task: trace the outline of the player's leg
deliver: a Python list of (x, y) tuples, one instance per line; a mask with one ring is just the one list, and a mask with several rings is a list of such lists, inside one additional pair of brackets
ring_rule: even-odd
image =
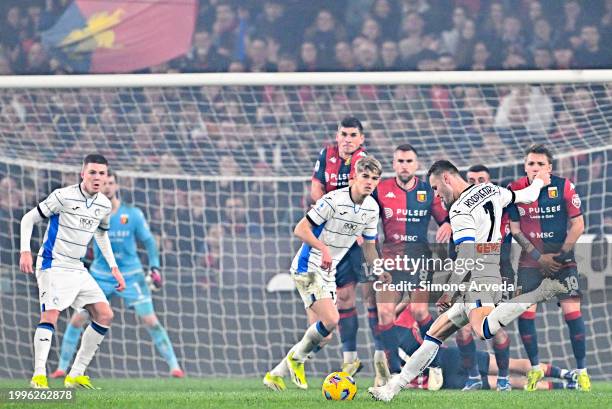
[(79, 341), (85, 324), (89, 317), (89, 316), (86, 310), (74, 312), (69, 322), (63, 335), (60, 351), (60, 356), (57, 370), (51, 374), (51, 378), (60, 378), (65, 376), (69, 366), (76, 352)]
[(464, 391), (481, 390), (483, 385), (476, 355), (477, 354), (476, 345), (472, 333), (472, 328), (470, 325), (466, 325), (458, 330), (456, 334), (456, 344), (461, 354), (462, 364), (468, 375), (463, 389)]
[(467, 323), (468, 319), (463, 304), (455, 303), (449, 310), (438, 317), (432, 325), (421, 345), (409, 358), (402, 369), (401, 373), (397, 376), (392, 378), (385, 386), (369, 388), (369, 392), (376, 400), (390, 401), (406, 385), (426, 368), (427, 368), (437, 353), (440, 346), (443, 341)]
[[(374, 386), (382, 386), (387, 382), (391, 374), (396, 374), (400, 372), (402, 362), (399, 353), (399, 343), (402, 337), (401, 334), (402, 328), (395, 325), (395, 307), (401, 296), (400, 292), (394, 291), (386, 291), (382, 290), (376, 292), (376, 307), (378, 314), (378, 332), (384, 351), (384, 357), (377, 356), (378, 351), (376, 352), (374, 361), (376, 373)], [(396, 281), (394, 276), (394, 282)]]
[(510, 344), (510, 339), (505, 330), (502, 329), (494, 336), (493, 341), (494, 354), (498, 370), (497, 377), (497, 391), (511, 391), (511, 385), (509, 381), (509, 370), (510, 352), (509, 348)]
[(590, 391), (591, 387), (590, 377), (587, 372), (586, 365), (586, 352), (585, 329), (584, 320), (581, 313), (580, 302), (580, 298), (576, 297), (570, 297), (560, 301), (561, 306), (564, 317), (569, 330), (572, 347), (576, 361), (577, 373), (577, 382), (580, 390), (586, 391)]
[(184, 377), (184, 373), (180, 367), (174, 350), (166, 330), (159, 321), (155, 313), (150, 290), (146, 282), (143, 274), (137, 274), (126, 279), (126, 289), (120, 295), (125, 301), (128, 306), (133, 307), (138, 317), (144, 324), (153, 341), (157, 350), (165, 360), (169, 367), (171, 375), (178, 378)]
[(43, 310), (38, 324), (35, 331), (33, 340), (34, 346), (34, 372), (29, 385), (34, 388), (48, 388), (48, 384), (46, 374), (46, 365), (54, 334), (60, 312), (59, 310)]

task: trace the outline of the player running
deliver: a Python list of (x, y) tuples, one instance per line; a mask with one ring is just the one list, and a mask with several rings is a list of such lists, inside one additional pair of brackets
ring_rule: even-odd
[(292, 347), (285, 358), (271, 371), (266, 374), (263, 381), (264, 385), (274, 390), (280, 391), (285, 389), (283, 378), (289, 371), (292, 381), (301, 389), (308, 389), (304, 367), (304, 363), (310, 354), (316, 353), (329, 340), (340, 319), (336, 303), (336, 274), (338, 265), (359, 236), (364, 238), (363, 248), (366, 260), (370, 267), (378, 256), (375, 244), (378, 220), (379, 208), (376, 202), (370, 195), (378, 185), (382, 171), (380, 163), (372, 157), (366, 157), (358, 160), (355, 166), (355, 177), (352, 186), (332, 191), (323, 196), (297, 225), (293, 233), (304, 242), (291, 264), (291, 274), (305, 306), (310, 326), (300, 341)]
[[(557, 296), (567, 324), (577, 367), (579, 389), (583, 391), (591, 391), (590, 379), (586, 369), (586, 349), (585, 326), (580, 307), (580, 292), (577, 267), (573, 250), (574, 244), (584, 231), (584, 220), (581, 210), (581, 201), (572, 183), (567, 179), (552, 175), (550, 184), (542, 188), (536, 201), (530, 204), (510, 205), (511, 229), (513, 235), (522, 248), (518, 272), (518, 290), (524, 293), (529, 292), (536, 288), (545, 277), (554, 277), (564, 283), (570, 291)], [(535, 321), (536, 305), (534, 305), (519, 318), (519, 330), (525, 348), (533, 368), (528, 375), (527, 390), (532, 391), (536, 389), (537, 383), (544, 375), (539, 363), (537, 336)], [(532, 145), (526, 150), (525, 167), (526, 176), (511, 183), (509, 188), (520, 189), (531, 184), (536, 174), (543, 169), (548, 172), (552, 172), (553, 155), (551, 151), (542, 145)]]
[(113, 312), (103, 292), (81, 262), (93, 236), (110, 268), (113, 279), (112, 285), (120, 292), (125, 289), (125, 282), (115, 260), (108, 234), (111, 204), (107, 197), (99, 193), (107, 178), (108, 162), (102, 155), (92, 154), (85, 157), (81, 173), (82, 183), (55, 190), (42, 202), (23, 216), (21, 221), (20, 268), (23, 273), (33, 273), (30, 241), (34, 224), (49, 218), (43, 245), (39, 250), (36, 266), (36, 277), (39, 290), (41, 317), (34, 335), (34, 373), (30, 383), (33, 388), (48, 388), (46, 365), (55, 328), (60, 312), (69, 307), (86, 309), (93, 319), (85, 331), (74, 364), (64, 382), (66, 388), (82, 387), (93, 389), (90, 379), (84, 373), (108, 330), (113, 318)]
[[(429, 224), (432, 215), (439, 226), (436, 236), (436, 243), (448, 242), (451, 232), (447, 211), (443, 207), (439, 198), (435, 196), (429, 184), (415, 176), (419, 165), (416, 149), (409, 144), (402, 144), (396, 148), (393, 158), (393, 168), (396, 173), (395, 177), (382, 180), (373, 196), (379, 204), (384, 232), (384, 240), (382, 244), (382, 259), (391, 259), (409, 257), (414, 260), (430, 259), (432, 255), (427, 236)], [(379, 335), (385, 349), (391, 374), (398, 374), (401, 370), (401, 361), (398, 351), (398, 343), (404, 328), (395, 326), (395, 308), (403, 295), (398, 291), (381, 290), (376, 292)], [(418, 322), (422, 337), (434, 322), (428, 308), (429, 292), (418, 288), (420, 282), (431, 281), (431, 272), (423, 268), (418, 271), (390, 271), (394, 284), (412, 283), (416, 289), (409, 294), (409, 306), (410, 312)], [(442, 385), (442, 374), (436, 364), (432, 363), (429, 376), (433, 388), (437, 384)], [(375, 386), (380, 386), (387, 382), (388, 378), (377, 375), (383, 372), (385, 368), (380, 368), (375, 379)]]
[[(456, 167), (447, 160), (434, 162), (428, 173), (430, 185), (449, 210), (454, 242), (457, 246), (456, 267), (447, 284), (449, 288), (437, 302), (439, 308), (446, 311), (438, 317), (426, 335), (423, 343), (407, 362), (399, 375), (392, 378), (385, 386), (368, 388), (370, 393), (377, 400), (390, 401), (407, 384), (425, 369), (433, 360), (443, 340), (468, 323), (481, 338), (490, 339), (501, 328), (516, 318), (532, 304), (546, 299), (566, 289), (559, 281), (544, 280), (541, 286), (532, 292), (518, 297), (508, 303), (504, 303), (494, 307), (501, 299), (501, 278), (499, 270), (500, 230), (502, 209), (511, 203), (529, 203), (535, 201), (542, 186), (551, 181), (547, 172), (541, 170), (529, 187), (515, 192), (490, 184), (469, 185), (460, 175)], [(465, 290), (460, 290), (458, 302), (451, 302), (460, 284), (465, 284)], [(470, 276), (468, 283), (462, 283), (469, 272)]]
[[(162, 287), (159, 257), (157, 245), (141, 210), (135, 207), (122, 203), (117, 194), (119, 187), (116, 175), (109, 170), (107, 180), (102, 191), (112, 204), (109, 235), (113, 252), (126, 281), (126, 290), (122, 292), (116, 291), (110, 269), (98, 246), (94, 244), (94, 259), (89, 271), (109, 300), (115, 295), (122, 297), (128, 306), (132, 308), (145, 325), (157, 349), (169, 366), (171, 376), (179, 378), (185, 377), (179, 365), (173, 348), (167, 333), (155, 314), (150, 290), (157, 291)], [(86, 310), (73, 314), (63, 337), (58, 368), (50, 377), (55, 378), (64, 376), (76, 350), (83, 326), (88, 317)], [(136, 240), (143, 243), (147, 251), (150, 272), (145, 276), (137, 250)]]

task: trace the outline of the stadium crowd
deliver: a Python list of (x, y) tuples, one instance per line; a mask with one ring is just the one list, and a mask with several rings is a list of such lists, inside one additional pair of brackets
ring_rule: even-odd
[[(338, 0), (332, 1), (316, 0), (305, 2), (296, 0), (200, 0), (196, 28), (190, 52), (165, 64), (149, 68), (150, 72), (197, 72), (220, 71), (240, 72), (309, 71), (449, 70), (602, 68), (611, 66), (612, 54), (608, 48), (612, 41), (612, 0), (596, 0), (584, 2), (576, 0)], [(41, 33), (53, 26), (71, 2), (67, 0), (5, 0), (0, 7), (3, 23), (0, 29), (0, 74), (41, 74), (70, 72), (70, 68), (48, 53), (41, 44)]]
[[(461, 166), (482, 162), (499, 163), (522, 157), (523, 148), (534, 142), (550, 144), (558, 154), (609, 145), (612, 122), (612, 84), (565, 85), (477, 86), (238, 87), (82, 90), (14, 90), (0, 94), (0, 147), (5, 157), (78, 166), (85, 153), (97, 151), (105, 155), (117, 170), (181, 176), (165, 182), (155, 177), (126, 177), (121, 182), (128, 202), (143, 204), (162, 245), (162, 265), (218, 266), (222, 236), (277, 234), (285, 238), (307, 205), (306, 182), (190, 181), (188, 175), (259, 176), (308, 175), (323, 144), (332, 141), (338, 121), (350, 112), (366, 124), (366, 149), (388, 165), (395, 145), (408, 141), (418, 149), (424, 164), (441, 157), (451, 158)], [(200, 1), (198, 21), (190, 54), (147, 70), (151, 72), (228, 71), (232, 72), (299, 71), (449, 70), (599, 68), (612, 66), (612, 52), (604, 47), (612, 43), (612, 1), (563, 0), (447, 1), (408, 0), (262, 1), (208, 1)], [(0, 74), (65, 73), (68, 69), (45, 52), (40, 43), (40, 33), (52, 26), (71, 2), (66, 0), (29, 1), (5, 0), (0, 7), (4, 22), (0, 27)], [(53, 170), (34, 178), (20, 165), (0, 163), (0, 220), (9, 224), (9, 231), (0, 232), (0, 264), (12, 265), (18, 237), (16, 225), (23, 212), (52, 187), (68, 183), (71, 175)], [(585, 203), (588, 232), (601, 233), (611, 222), (602, 210), (612, 208), (611, 166), (607, 151), (562, 159), (556, 167), (573, 180)], [(499, 179), (523, 174), (513, 165), (492, 170)]]

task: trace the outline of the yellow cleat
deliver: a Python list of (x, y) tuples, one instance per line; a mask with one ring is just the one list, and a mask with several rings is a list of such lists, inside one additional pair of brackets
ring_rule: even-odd
[(578, 374), (577, 379), (578, 389), (582, 391), (589, 392), (591, 391), (591, 383), (590, 378), (586, 371), (583, 371)]
[(540, 380), (544, 377), (544, 371), (540, 368), (538, 369), (533, 369), (528, 372), (527, 377), (527, 383), (525, 386), (525, 390), (529, 391), (533, 391), (537, 390), (537, 385)]
[(67, 375), (64, 381), (64, 388), (77, 388), (92, 389), (96, 389), (92, 384), (90, 380), (89, 376), (82, 375), (74, 377)]
[(354, 377), (363, 367), (363, 365), (359, 359), (355, 359), (353, 362), (343, 363), (341, 372), (344, 372), (348, 374), (352, 377)]
[(299, 362), (293, 358), (293, 351), (287, 355), (286, 360), (290, 373), (293, 382), (298, 388), (303, 389), (307, 389), (308, 385), (305, 374), (304, 366), (304, 362)]
[(263, 384), (268, 388), (274, 391), (280, 392), (285, 390), (286, 388), (283, 378), (281, 376), (277, 376), (273, 375), (269, 372), (267, 372), (263, 380)]
[(49, 389), (48, 382), (46, 375), (37, 375), (33, 376), (30, 382), (30, 386), (35, 389)]

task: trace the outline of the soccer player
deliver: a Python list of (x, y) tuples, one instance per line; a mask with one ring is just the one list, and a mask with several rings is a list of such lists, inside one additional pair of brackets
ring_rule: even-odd
[[(580, 292), (577, 268), (573, 250), (574, 245), (584, 230), (584, 221), (581, 209), (581, 201), (572, 182), (564, 178), (552, 175), (550, 183), (542, 188), (536, 201), (530, 204), (510, 206), (511, 226), (512, 234), (522, 248), (518, 272), (518, 291), (529, 292), (538, 286), (544, 277), (555, 277), (566, 285), (570, 291), (557, 296), (567, 324), (577, 367), (579, 388), (584, 391), (590, 391), (590, 380), (586, 368), (586, 345), (584, 320), (581, 313)], [(535, 390), (536, 384), (543, 376), (543, 371), (539, 364), (537, 337), (535, 322), (536, 304), (519, 317), (519, 331), (532, 366), (528, 376), (527, 391)], [(532, 145), (526, 151), (525, 163), (524, 167), (526, 176), (510, 184), (511, 189), (520, 189), (531, 184), (536, 174), (542, 170), (552, 172), (553, 153), (544, 145)]]
[(34, 373), (30, 383), (33, 388), (48, 388), (46, 364), (55, 328), (60, 312), (69, 307), (87, 309), (93, 320), (84, 332), (80, 348), (70, 372), (64, 382), (65, 387), (71, 388), (79, 386), (92, 389), (91, 381), (84, 373), (108, 330), (114, 315), (103, 292), (80, 260), (85, 255), (89, 242), (94, 238), (109, 266), (117, 291), (125, 290), (125, 282), (115, 260), (108, 235), (111, 204), (107, 197), (99, 193), (107, 178), (108, 162), (102, 155), (92, 154), (85, 157), (81, 173), (82, 183), (55, 190), (42, 202), (21, 218), (20, 270), (25, 273), (33, 274), (33, 262), (30, 246), (31, 237), (34, 224), (49, 218), (43, 244), (38, 254), (36, 266), (36, 278), (38, 283), (41, 311), (41, 318), (34, 335)]
[[(437, 318), (426, 335), (423, 343), (405, 364), (400, 374), (392, 378), (385, 386), (368, 388), (370, 393), (377, 400), (390, 401), (409, 382), (426, 368), (434, 358), (443, 340), (468, 323), (481, 338), (490, 339), (501, 328), (516, 318), (532, 304), (547, 299), (566, 289), (558, 280), (546, 280), (534, 291), (515, 298), (512, 302), (495, 305), (501, 299), (501, 278), (499, 270), (500, 230), (502, 209), (513, 202), (528, 203), (535, 201), (542, 186), (550, 182), (549, 174), (541, 170), (530, 186), (514, 192), (489, 183), (470, 186), (460, 175), (456, 167), (447, 160), (434, 162), (428, 173), (429, 182), (436, 194), (441, 198), (449, 212), (454, 242), (457, 247), (457, 258), (454, 263), (455, 269), (448, 282), (447, 289), (437, 302), (438, 307), (445, 312)], [(465, 289), (460, 289), (458, 302), (451, 305), (453, 297), (469, 272), (470, 277)]]
[[(343, 352), (343, 360), (342, 371), (346, 372), (353, 376), (362, 368), (362, 363), (358, 358), (357, 349), (358, 317), (356, 307), (356, 283), (364, 283), (362, 290), (363, 297), (368, 307), (368, 318), (370, 329), (374, 339), (375, 347), (374, 359), (377, 376), (383, 376), (378, 369), (386, 367), (386, 358), (384, 354), (384, 348), (376, 330), (378, 323), (375, 298), (371, 286), (363, 271), (363, 252), (357, 241), (348, 252), (337, 267), (336, 277), (337, 291), (337, 306), (340, 314), (339, 329)], [(362, 124), (356, 117), (346, 117), (340, 122), (336, 136), (336, 143), (328, 145), (323, 148), (315, 165), (311, 186), (311, 199), (315, 202), (329, 192), (349, 186), (349, 182), (354, 173), (354, 165), (358, 159), (367, 156), (363, 146), (365, 138)]]
[[(461, 353), (462, 361), (468, 371), (468, 375), (463, 390), (468, 391), (483, 389), (483, 381), (476, 357), (476, 345), (473, 338), (471, 326), (467, 325), (457, 331), (456, 343)], [(494, 350), (499, 371), (497, 378), (497, 391), (511, 391), (511, 385), (509, 381), (510, 338), (502, 328), (494, 337)], [(510, 283), (514, 283), (514, 272), (510, 260), (511, 250), (510, 245), (512, 237), (509, 233), (509, 218), (508, 213), (505, 208), (502, 215), (501, 227), (502, 245), (500, 257), (500, 264), (502, 279)], [(492, 182), (489, 169), (485, 165), (477, 164), (468, 169), (466, 175), (468, 183), (473, 185)]]
[(340, 319), (336, 303), (336, 275), (338, 265), (359, 236), (364, 238), (363, 247), (366, 261), (370, 267), (378, 256), (375, 243), (377, 231), (379, 208), (376, 202), (370, 195), (378, 185), (382, 171), (380, 163), (372, 157), (365, 157), (358, 160), (355, 166), (354, 182), (351, 186), (336, 190), (324, 195), (297, 225), (293, 233), (304, 242), (291, 264), (291, 274), (305, 306), (310, 326), (300, 341), (292, 347), (284, 359), (271, 371), (266, 374), (263, 381), (265, 386), (278, 391), (285, 390), (283, 377), (288, 370), (295, 385), (302, 389), (308, 388), (304, 367), (304, 363), (311, 353), (315, 353), (329, 340)]
[[(384, 260), (407, 256), (415, 260), (431, 258), (432, 253), (429, 247), (427, 235), (429, 223), (433, 215), (439, 226), (436, 236), (437, 243), (448, 242), (451, 232), (447, 211), (443, 207), (439, 198), (435, 196), (429, 184), (415, 176), (419, 165), (416, 149), (409, 144), (402, 144), (395, 149), (393, 160), (393, 168), (396, 173), (395, 177), (382, 180), (373, 196), (380, 206), (385, 239), (382, 245), (382, 253)], [(400, 291), (376, 291), (378, 318), (378, 330), (385, 349), (391, 374), (398, 374), (401, 370), (401, 361), (398, 351), (398, 344), (403, 328), (394, 326), (396, 305), (402, 296)], [(417, 288), (409, 294), (410, 303), (409, 308), (411, 313), (418, 322), (423, 337), (433, 322), (428, 306), (429, 292), (418, 289), (421, 281), (431, 281), (430, 272), (424, 268), (419, 271), (390, 271), (394, 284), (411, 283)], [(441, 373), (434, 363), (430, 369), (430, 378), (433, 386), (438, 379), (442, 385)], [(377, 374), (385, 369), (381, 368), (377, 373), (374, 386), (381, 386), (388, 380)]]
[[(111, 202), (112, 208), (108, 233), (113, 251), (126, 282), (126, 290), (121, 292), (116, 291), (108, 264), (105, 260), (98, 246), (94, 244), (94, 260), (89, 270), (108, 300), (116, 294), (122, 297), (129, 307), (133, 308), (146, 327), (157, 349), (169, 366), (171, 375), (178, 378), (184, 377), (184, 373), (180, 367), (167, 333), (155, 314), (151, 297), (151, 290), (156, 291), (161, 290), (162, 282), (157, 245), (141, 210), (135, 207), (122, 203), (118, 196), (119, 186), (116, 175), (109, 170), (107, 179), (102, 192)], [(76, 350), (83, 326), (88, 317), (86, 311), (80, 311), (73, 315), (65, 331), (61, 347), (58, 368), (50, 377), (56, 378), (64, 376)], [(149, 274), (145, 275), (137, 250), (136, 240), (143, 243), (147, 251), (150, 270)]]

